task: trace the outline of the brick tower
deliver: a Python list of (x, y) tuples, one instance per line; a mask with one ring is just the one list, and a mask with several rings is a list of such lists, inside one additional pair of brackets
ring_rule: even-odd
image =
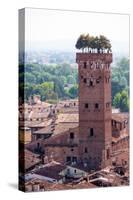
[(111, 158), (110, 160), (111, 152), (111, 138), (112, 133), (111, 128), (111, 116), (112, 112), (111, 105), (111, 75), (110, 64), (112, 61), (112, 53), (76, 53), (76, 62), (78, 63), (79, 81), (79, 161), (83, 164), (91, 169), (97, 169), (105, 167), (111, 164)]

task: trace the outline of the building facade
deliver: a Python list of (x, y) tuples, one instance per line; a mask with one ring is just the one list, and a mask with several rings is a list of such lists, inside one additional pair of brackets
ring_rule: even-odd
[(112, 140), (111, 119), (112, 115), (111, 100), (111, 72), (110, 65), (112, 61), (112, 53), (76, 53), (76, 62), (78, 63), (79, 85), (79, 162), (91, 168), (92, 169), (96, 169), (105, 167), (111, 164), (111, 144)]

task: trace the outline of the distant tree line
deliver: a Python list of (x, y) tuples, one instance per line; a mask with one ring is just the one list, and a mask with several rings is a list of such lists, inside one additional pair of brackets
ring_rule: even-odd
[(20, 91), (24, 91), (24, 98), (26, 102), (28, 100), (30, 96), (36, 95), (40, 95), (42, 100), (53, 100), (57, 101), (58, 99), (73, 98), (77, 97), (78, 79), (78, 73), (76, 68), (72, 68), (69, 63), (62, 63), (64, 64), (52, 65), (31, 64), (26, 64), (25, 68), (23, 69), (24, 66), (22, 65), (19, 66), (19, 75)]
[(123, 112), (128, 112), (129, 110), (129, 59), (122, 57), (112, 68), (112, 103), (115, 108), (121, 108), (119, 109)]
[(111, 52), (111, 44), (109, 40), (110, 39), (108, 39), (103, 35), (98, 36), (100, 37), (96, 36), (97, 37), (91, 36), (88, 34), (84, 35), (86, 34), (81, 34), (78, 39), (75, 46), (78, 49), (83, 51), (81, 52), (86, 52), (84, 51), (89, 50), (87, 51), (91, 53), (94, 52), (101, 53), (105, 52), (109, 52), (107, 53)]
[[(74, 98), (78, 97), (78, 72), (77, 68), (73, 68), (69, 65), (71, 64), (63, 63), (65, 64), (51, 65), (29, 64), (28, 63), (25, 67), (25, 72), (23, 72), (23, 67), (21, 64), (19, 68), (20, 92), (24, 90), (25, 96), (25, 100), (27, 101), (30, 96), (36, 95), (40, 95), (42, 100), (51, 100), (56, 101), (59, 99), (63, 99)], [(123, 111), (125, 112), (129, 110), (129, 59), (125, 58), (122, 58), (118, 60), (118, 62), (113, 66), (112, 67), (112, 105), (116, 108), (120, 108), (122, 112)], [(25, 84), (24, 85), (23, 80), (25, 80)]]

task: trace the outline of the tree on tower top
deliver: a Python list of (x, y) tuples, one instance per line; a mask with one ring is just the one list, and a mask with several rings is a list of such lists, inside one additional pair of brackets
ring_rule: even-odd
[(105, 37), (104, 35), (100, 35), (98, 38), (98, 36), (94, 37), (95, 36), (91, 36), (88, 34), (81, 34), (77, 40), (75, 47), (80, 50), (81, 48), (82, 52), (84, 52), (88, 51), (90, 53), (110, 53), (111, 51), (111, 45), (110, 40)]

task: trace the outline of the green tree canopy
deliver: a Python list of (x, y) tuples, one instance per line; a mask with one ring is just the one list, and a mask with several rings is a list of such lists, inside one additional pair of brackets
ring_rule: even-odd
[(77, 40), (75, 47), (80, 50), (81, 48), (84, 53), (85, 49), (88, 49), (88, 53), (89, 51), (90, 53), (96, 50), (97, 50), (97, 53), (102, 53), (107, 51), (108, 53), (111, 52), (111, 44), (109, 40), (110, 39), (108, 39), (104, 36), (102, 35), (94, 37), (95, 36), (91, 36), (88, 34), (84, 35), (86, 34), (81, 34)]
[(113, 105), (117, 108), (121, 108), (119, 109), (123, 112), (128, 112), (129, 110), (129, 103), (128, 92), (125, 90), (123, 90), (123, 91), (116, 94), (113, 101)]
[(71, 98), (76, 98), (78, 95), (78, 85), (76, 84), (70, 88), (69, 91), (68, 91)]

